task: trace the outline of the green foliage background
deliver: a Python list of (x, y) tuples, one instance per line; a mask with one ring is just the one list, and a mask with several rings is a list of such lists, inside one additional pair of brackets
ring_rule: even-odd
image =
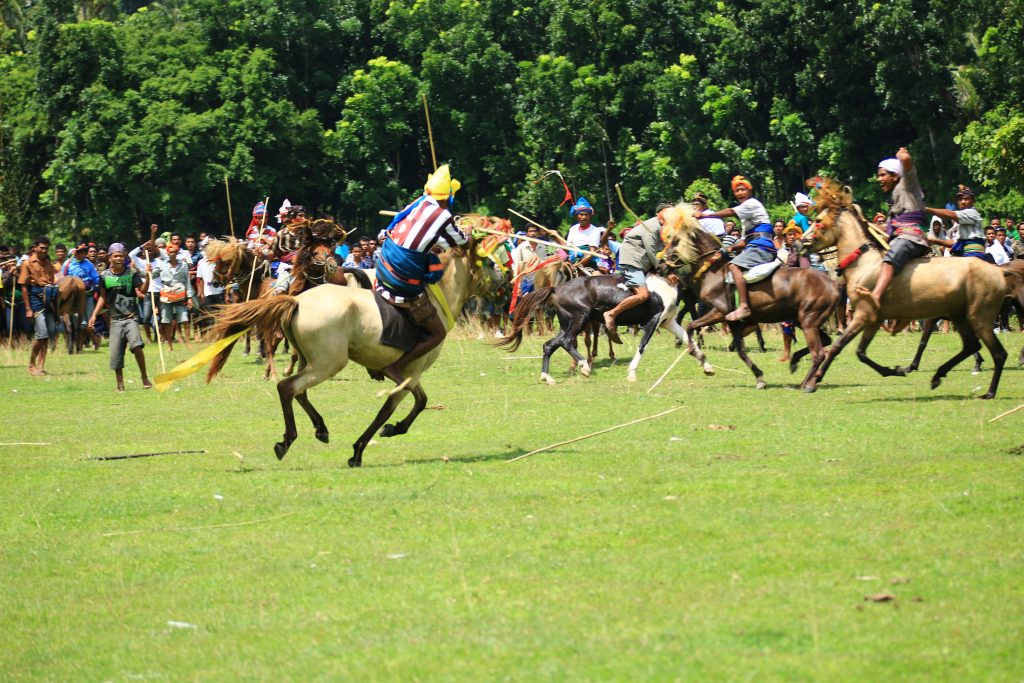
[(850, 183), (869, 207), (882, 200), (868, 182), (878, 159), (907, 144), (916, 157), (932, 204), (944, 204), (958, 181), (984, 187), (981, 208), (1021, 216), (1024, 200), (1019, 191), (1024, 159), (1024, 1), (968, 0), (953, 10), (937, 0), (895, 0), (888, 2), (783, 3), (778, 0), (415, 0), (171, 0), (149, 3), (127, 0), (1, 0), (0, 5), (0, 241), (20, 240), (37, 231), (105, 240), (127, 237), (152, 221), (177, 230), (227, 231), (223, 178), (231, 178), (236, 224), (244, 224), (255, 201), (271, 194), (274, 208), (285, 196), (335, 216), (351, 227), (375, 233), (382, 223), (376, 211), (400, 205), (417, 191), (431, 165), (420, 96), (428, 95), (440, 159), (452, 162), (464, 186), (459, 208), (519, 209), (551, 224), (565, 221), (556, 180), (532, 183), (545, 169), (558, 168), (597, 208), (600, 220), (623, 217), (610, 188), (619, 181), (635, 209), (649, 212), (658, 201), (677, 198), (697, 180), (725, 191), (731, 174), (751, 176), (767, 205), (783, 205), (808, 176), (824, 172)]

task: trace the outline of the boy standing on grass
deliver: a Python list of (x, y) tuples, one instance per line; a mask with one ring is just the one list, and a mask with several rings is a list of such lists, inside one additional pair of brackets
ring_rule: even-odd
[(141, 374), (144, 388), (151, 388), (152, 384), (148, 378), (143, 350), (144, 346), (137, 317), (138, 313), (137, 299), (145, 296), (147, 285), (138, 272), (133, 272), (125, 266), (127, 251), (122, 243), (113, 243), (109, 249), (110, 267), (100, 275), (98, 302), (88, 322), (88, 329), (93, 330), (96, 317), (106, 305), (110, 310), (110, 368), (115, 371), (118, 392), (125, 391), (123, 374), (125, 350), (130, 349), (136, 358)]
[[(46, 374), (44, 367), (49, 339), (57, 333), (53, 314), (46, 309), (47, 289), (54, 287), (57, 270), (49, 257), (50, 239), (45, 236), (35, 237), (29, 256), (22, 261), (17, 284), (22, 288), (25, 317), (34, 326), (35, 337), (31, 349), (28, 373), (33, 376), (41, 376)], [(55, 296), (56, 292), (51, 290), (50, 298)]]

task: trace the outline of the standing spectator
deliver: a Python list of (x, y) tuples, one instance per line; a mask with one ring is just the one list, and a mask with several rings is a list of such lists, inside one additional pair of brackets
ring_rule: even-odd
[[(213, 307), (225, 304), (225, 288), (217, 284), (215, 277), (215, 263), (208, 260), (204, 256), (197, 265), (197, 275), (195, 283), (201, 310), (204, 316), (209, 316)], [(196, 321), (204, 327), (209, 326), (211, 320), (207, 317)]]
[(772, 240), (775, 245), (776, 250), (777, 250), (783, 247), (785, 243), (785, 239), (783, 233), (786, 226), (785, 222), (781, 220), (777, 220), (773, 222), (772, 231)]
[(348, 256), (345, 259), (342, 265), (348, 268), (359, 268), (361, 267), (360, 263), (363, 257), (363, 251), (361, 245), (355, 244), (350, 247)]
[(139, 272), (132, 272), (126, 265), (126, 250), (123, 244), (113, 243), (109, 248), (110, 267), (100, 275), (99, 295), (96, 307), (88, 321), (88, 326), (91, 330), (95, 326), (96, 317), (106, 305), (110, 311), (109, 339), (110, 343), (110, 367), (115, 372), (117, 391), (121, 392), (125, 390), (123, 374), (125, 351), (130, 350), (135, 357), (141, 373), (144, 389), (153, 387), (148, 377), (143, 349), (144, 345), (137, 320), (137, 299), (146, 295), (146, 284)]
[(67, 258), (68, 252), (67, 246), (62, 243), (58, 243), (55, 247), (55, 253), (54, 264), (59, 273)]
[[(147, 253), (152, 261), (162, 258), (166, 245), (166, 240), (158, 237), (153, 243), (147, 242), (129, 252), (132, 265), (137, 272), (150, 273), (147, 291), (148, 295), (142, 298), (140, 306), (140, 320), (146, 331), (148, 341), (154, 341), (154, 330), (159, 321), (159, 302), (162, 285), (158, 270), (154, 268), (150, 271), (147, 260)], [(151, 231), (155, 232), (157, 225), (151, 225)], [(154, 299), (157, 303), (157, 310), (154, 311)]]
[(998, 266), (1004, 265), (1010, 261), (1009, 256), (1003, 246), (996, 239), (996, 229), (990, 226), (985, 231), (986, 246), (985, 251), (991, 256), (994, 263)]
[(370, 240), (364, 238), (360, 240), (362, 256), (357, 266), (362, 269), (374, 269), (376, 266), (373, 256), (374, 251), (370, 246)]
[(18, 280), (25, 308), (25, 317), (33, 323), (35, 338), (32, 345), (28, 369), (29, 375), (38, 376), (47, 374), (44, 368), (48, 341), (55, 333), (56, 328), (53, 316), (46, 308), (47, 299), (56, 296), (55, 285), (56, 269), (49, 257), (50, 239), (45, 236), (38, 236), (34, 240), (28, 257), (21, 262)]
[(162, 283), (160, 299), (160, 318), (161, 330), (169, 350), (173, 352), (173, 345), (179, 325), (186, 325), (185, 340), (186, 347), (191, 348), (188, 338), (188, 330), (189, 312), (191, 308), (193, 291), (189, 275), (188, 263), (179, 259), (180, 249), (174, 243), (166, 245), (167, 256), (153, 264), (154, 271), (158, 272)]

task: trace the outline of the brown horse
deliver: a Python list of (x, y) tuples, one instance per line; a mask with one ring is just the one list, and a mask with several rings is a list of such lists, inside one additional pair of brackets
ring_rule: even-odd
[(912, 261), (894, 278), (883, 296), (880, 307), (876, 307), (869, 297), (858, 292), (858, 287), (873, 288), (884, 253), (858, 206), (853, 204), (851, 191), (827, 180), (818, 192), (819, 213), (810, 236), (804, 239), (804, 248), (815, 251), (836, 245), (854, 311), (844, 333), (827, 351), (827, 357), (818, 371), (819, 382), (835, 358), (850, 341), (864, 331), (856, 353), (860, 360), (883, 376), (903, 376), (902, 368), (887, 368), (868, 358), (866, 350), (884, 320), (947, 318), (955, 324), (963, 345), (962, 350), (938, 368), (931, 381), (932, 389), (936, 388), (951, 369), (978, 350), (983, 342), (993, 357), (994, 370), (989, 390), (980, 398), (989, 399), (995, 397), (1007, 353), (993, 332), (993, 322), (1007, 295), (1021, 283), (1021, 274), (1012, 270), (1003, 270), (976, 258), (923, 258)]
[[(64, 322), (66, 349), (69, 354), (81, 353), (84, 344), (84, 339), (89, 335), (84, 326), (85, 322), (85, 305), (86, 297), (92, 295), (86, 292), (84, 281), (77, 276), (67, 275), (57, 281), (58, 297), (52, 304), (52, 311), (58, 319)], [(53, 339), (54, 347), (57, 339)]]
[[(700, 300), (711, 306), (713, 310), (687, 325), (691, 353), (697, 352), (693, 333), (703, 327), (719, 323), (729, 326), (735, 351), (755, 376), (757, 389), (766, 387), (762, 372), (746, 352), (743, 337), (749, 325), (760, 323), (775, 323), (793, 320), (802, 328), (812, 360), (812, 367), (800, 386), (807, 392), (815, 391), (817, 383), (815, 373), (825, 358), (824, 345), (830, 340), (822, 328), (839, 299), (838, 288), (825, 273), (809, 268), (779, 268), (769, 277), (748, 287), (753, 314), (742, 322), (729, 322), (724, 318), (732, 309), (732, 288), (725, 281), (727, 259), (723, 256), (721, 243), (716, 237), (700, 229), (680, 236), (676, 225), (666, 220), (667, 231), (674, 236), (672, 250), (667, 249), (667, 264), (692, 263), (692, 278), (699, 288)], [(790, 369), (794, 372), (801, 354), (797, 353), (791, 361)], [(684, 245), (693, 256), (691, 261), (680, 250)]]

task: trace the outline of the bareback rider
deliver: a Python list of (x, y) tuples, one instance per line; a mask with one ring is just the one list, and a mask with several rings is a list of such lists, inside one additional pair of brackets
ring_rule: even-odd
[(972, 189), (961, 184), (955, 197), (958, 210), (950, 210), (937, 208), (925, 207), (926, 212), (941, 219), (956, 221), (958, 228), (958, 238), (956, 242), (928, 237), (929, 242), (950, 248), (952, 255), (976, 257), (992, 263), (992, 257), (986, 253), (985, 233), (982, 215), (974, 208), (975, 202), (975, 194)]
[(277, 263), (276, 280), (273, 289), (274, 294), (288, 292), (293, 281), (292, 272), (296, 254), (302, 246), (297, 227), (306, 224), (307, 215), (304, 207), (300, 205), (291, 205), (282, 220), (280, 228), (269, 247), (262, 252), (265, 258)]
[(619, 252), (619, 267), (627, 286), (634, 290), (634, 293), (626, 297), (613, 308), (604, 313), (604, 322), (609, 338), (615, 342), (620, 342), (616, 328), (616, 317), (625, 311), (643, 304), (651, 297), (646, 282), (646, 276), (657, 268), (659, 258), (659, 254), (665, 247), (661, 232), (666, 219), (666, 213), (673, 205), (664, 202), (657, 207), (655, 216), (634, 225), (622, 241)]
[(452, 247), (464, 244), (469, 240), (455, 224), (450, 208), (454, 195), (461, 188), (461, 182), (451, 178), (449, 166), (443, 165), (427, 178), (423, 195), (398, 213), (386, 231), (388, 237), (382, 245), (376, 271), (376, 291), (393, 305), (404, 310), (413, 321), (427, 334), (396, 361), (383, 369), (383, 373), (398, 384), (405, 382), (404, 372), (407, 365), (436, 347), (445, 339), (447, 331), (433, 304), (427, 296), (426, 285), (440, 280), (443, 270), (439, 259), (431, 251), (436, 247)]
[(923, 193), (911, 155), (906, 148), (900, 148), (895, 157), (883, 160), (878, 164), (877, 178), (882, 190), (891, 194), (890, 208), (888, 215), (892, 236), (889, 249), (884, 256), (873, 291), (859, 284), (856, 291), (860, 294), (869, 296), (875, 307), (880, 307), (881, 300), (892, 279), (912, 260), (927, 255), (930, 249), (926, 236), (927, 217)]
[(731, 251), (743, 248), (742, 253), (730, 262), (729, 267), (740, 301), (739, 307), (726, 316), (726, 320), (739, 321), (751, 315), (747, 282), (742, 273), (756, 266), (774, 261), (777, 254), (768, 212), (760, 201), (752, 196), (752, 183), (742, 175), (734, 176), (731, 182), (731, 189), (739, 204), (734, 207), (703, 214), (701, 218), (725, 218), (733, 215), (740, 219), (743, 230), (743, 239), (730, 246)]

